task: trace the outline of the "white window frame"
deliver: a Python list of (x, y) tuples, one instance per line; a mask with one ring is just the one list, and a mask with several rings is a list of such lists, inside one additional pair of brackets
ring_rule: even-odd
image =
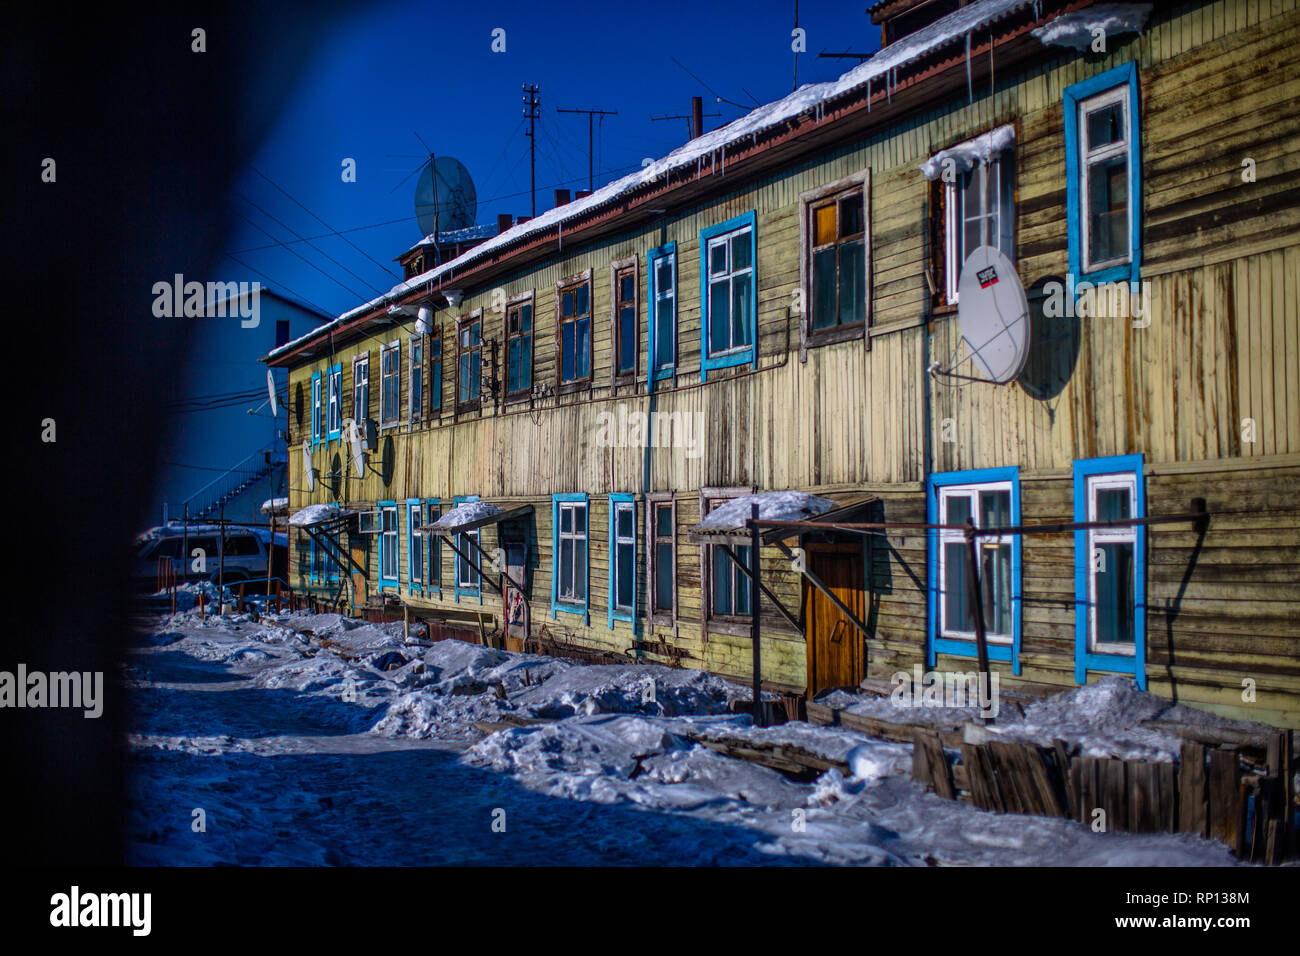
[[(422, 418), (422, 406), (424, 398), (423, 377), (425, 364), (424, 359), (424, 343), (422, 335), (412, 335), (409, 340), (409, 359), (411, 371), (411, 380), (408, 392), (408, 412), (409, 420), (413, 422), (418, 421)], [(420, 356), (417, 362), (417, 349)]]
[[(381, 371), (380, 420), (381, 427), (390, 427), (400, 423), (400, 402), (401, 358), (400, 342), (395, 340), (380, 348)], [(396, 368), (392, 374), (395, 379), (395, 389), (394, 406), (391, 410), (386, 407), (385, 396), (385, 383), (388, 373), (384, 366), (385, 358), (390, 354), (396, 354)]]
[[(354, 384), (353, 395), (353, 418), (364, 435), (364, 421), (368, 417), (369, 405), (369, 351), (353, 357), (353, 380)], [(360, 399), (360, 393), (364, 391), (364, 399)]]
[[(714, 285), (725, 281), (728, 286), (728, 314), (727, 325), (729, 342), (735, 325), (731, 310), (734, 299), (732, 291), (736, 279), (745, 275), (749, 275), (751, 287), (750, 301), (757, 311), (758, 291), (754, 284), (755, 263), (751, 252), (751, 260), (748, 266), (736, 269), (732, 261), (731, 241), (739, 235), (750, 235), (750, 250), (755, 248), (752, 238), (753, 226), (747, 224), (738, 228), (708, 239), (705, 261), (706, 269), (704, 295), (711, 298), (711, 291)], [(725, 349), (714, 351), (709, 349), (707, 354), (710, 359), (729, 356), (755, 348), (755, 342), (737, 344), (733, 342)], [(712, 252), (718, 245), (726, 248), (726, 271), (716, 274), (712, 273)], [(715, 318), (711, 309), (707, 312), (709, 327), (705, 329), (705, 343), (712, 343), (712, 323)], [(756, 332), (757, 316), (753, 315), (749, 327), (752, 334)]]
[[(938, 533), (937, 620), (939, 637), (971, 641), (977, 640), (975, 632), (948, 627), (945, 584), (946, 580), (946, 545), (954, 543), (965, 545), (965, 533), (960, 530), (939, 529)], [(979, 527), (979, 493), (1005, 491), (1009, 497), (1009, 516), (1014, 505), (1015, 490), (1013, 482), (1009, 480), (938, 486), (938, 524), (946, 523), (948, 499), (962, 497), (970, 500), (972, 521)], [(1011, 646), (1014, 640), (1015, 624), (1013, 594), (1007, 594), (1007, 616), (1011, 628), (1006, 634), (994, 632), (986, 620), (986, 641), (990, 644)], [(1010, 549), (1014, 566), (1014, 535), (977, 538), (977, 549), (987, 544), (1005, 545)], [(1012, 581), (1012, 593), (1016, 589)]]
[[(967, 176), (979, 176), (981, 196), (995, 196), (995, 221), (991, 244), (1003, 251), (1014, 264), (1015, 260), (1015, 205), (1014, 182), (1006, 182), (1007, 165), (1003, 161), (1004, 157), (1014, 156), (1014, 146), (999, 152), (991, 165), (979, 161), (967, 172), (960, 175), (957, 182), (943, 183), (947, 194), (945, 205), (945, 273), (947, 301), (952, 305), (958, 301), (960, 276), (966, 256), (972, 251), (963, 248), (966, 221), (971, 218), (966, 215), (964, 181)], [(991, 167), (996, 173), (997, 184), (991, 187), (987, 182)], [(1003, 248), (1002, 239), (1005, 232), (1009, 249)], [(981, 218), (988, 218), (981, 209)]]
[[(400, 564), (398, 549), (400, 542), (398, 528), (398, 510), (396, 504), (380, 506), (380, 555), (381, 559), (379, 573), (381, 585), (399, 580)], [(394, 571), (391, 575), (387, 573), (384, 566), (389, 558), (390, 554)], [(385, 519), (390, 512), (392, 516), (392, 526), (391, 533), (386, 526)], [(392, 539), (391, 546), (387, 540), (390, 535)]]
[[(1136, 652), (1136, 644), (1099, 641), (1097, 635), (1097, 570), (1095, 558), (1099, 546), (1103, 544), (1131, 544), (1134, 552), (1134, 566), (1136, 572), (1138, 540), (1137, 527), (1132, 525), (1125, 528), (1097, 528), (1088, 530), (1087, 547), (1088, 621), (1088, 647), (1090, 652), (1133, 657)], [(1085, 477), (1088, 522), (1100, 520), (1096, 508), (1096, 492), (1102, 490), (1126, 490), (1129, 495), (1129, 517), (1137, 516), (1137, 475), (1131, 471), (1120, 473), (1089, 475)], [(1134, 594), (1135, 615), (1137, 602)]]
[[(408, 537), (408, 591), (423, 591), (425, 576), (424, 570), (425, 560), (425, 542), (419, 532), (423, 525), (422, 519), (424, 511), (423, 501), (406, 501)], [(417, 575), (417, 559), (420, 567)]]
[[(646, 511), (647, 519), (647, 604), (652, 620), (670, 624), (676, 619), (677, 601), (676, 574), (677, 570), (677, 517), (676, 502), (670, 493), (657, 493), (647, 497)], [(662, 536), (658, 535), (656, 521), (659, 508), (665, 508), (669, 510), (672, 529), (669, 542), (670, 548), (670, 571), (672, 582), (672, 600), (670, 608), (660, 607), (657, 603), (657, 550)]]
[[(1130, 264), (1133, 237), (1129, 235), (1122, 255), (1094, 262), (1090, 257), (1090, 196), (1087, 188), (1089, 167), (1121, 155), (1125, 157), (1126, 195), (1125, 219), (1126, 231), (1132, 228), (1133, 181), (1131, 152), (1132, 136), (1129, 95), (1130, 87), (1125, 83), (1078, 102), (1079, 161), (1079, 202), (1081, 241), (1080, 258), (1082, 273), (1087, 274), (1111, 267)], [(1122, 111), (1121, 129), (1124, 137), (1120, 141), (1092, 150), (1088, 141), (1087, 115), (1095, 109), (1118, 103)]]
[(342, 371), (341, 367), (329, 369), (327, 376), (327, 416), (325, 432), (327, 436), (336, 437), (341, 433)]
[[(457, 586), (460, 591), (479, 592), (481, 588), (481, 577), (473, 565), (458, 553), (456, 559)], [(471, 557), (477, 557), (481, 559), (479, 548), (481, 541), (479, 528), (474, 530), (458, 534), (458, 546), (460, 551)], [(469, 547), (468, 539), (473, 538), (474, 548)]]
[[(675, 373), (677, 366), (677, 345), (678, 321), (676, 296), (677, 284), (677, 253), (674, 247), (672, 251), (659, 254), (647, 265), (648, 281), (652, 290), (648, 321), (648, 352), (654, 352), (654, 366), (647, 371), (652, 380), (659, 374), (669, 377)], [(671, 303), (672, 342), (673, 346), (671, 360), (665, 363), (657, 348), (660, 325), (659, 306), (661, 302)], [(662, 287), (659, 281), (659, 269), (662, 264), (667, 264), (670, 272), (670, 279), (667, 288)]]
[[(561, 524), (556, 530), (557, 552), (555, 557), (556, 593), (558, 602), (573, 605), (587, 605), (589, 600), (590, 584), (587, 571), (590, 560), (590, 543), (589, 539), (590, 505), (589, 501), (562, 501), (557, 503)], [(563, 578), (560, 570), (563, 559), (564, 541), (583, 541), (585, 558), (581, 565), (581, 572), (584, 582), (584, 591), (581, 596), (573, 592), (565, 593), (562, 589)], [(584, 510), (584, 516), (581, 531), (577, 530), (576, 514), (571, 514), (570, 531), (564, 532), (562, 524), (562, 517), (565, 511), (575, 512), (580, 508)], [(576, 559), (576, 545), (571, 545), (570, 561), (572, 566), (571, 580), (576, 583), (579, 573), (579, 565)]]
[(312, 380), (312, 437), (313, 445), (319, 444), (322, 440), (324, 433), (324, 416), (322, 412), (322, 396), (324, 385), (323, 376), (315, 375)]

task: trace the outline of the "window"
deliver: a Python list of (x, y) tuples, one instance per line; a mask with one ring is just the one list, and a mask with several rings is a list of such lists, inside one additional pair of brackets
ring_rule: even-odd
[(532, 298), (530, 294), (527, 300), (507, 306), (506, 319), (507, 398), (527, 396), (532, 387), (531, 375), (533, 351)]
[(399, 420), (400, 386), (400, 347), (398, 342), (393, 342), (381, 349), (381, 424), (386, 425), (396, 424)]
[(477, 408), (480, 400), (481, 365), (482, 355), (481, 313), (477, 313), (472, 318), (462, 321), (458, 326), (457, 403), (458, 407)]
[(708, 370), (755, 362), (756, 292), (755, 257), (756, 216), (753, 212), (702, 231), (700, 235), (702, 259), (702, 300), (703, 376)]
[(610, 496), (610, 571), (608, 624), (612, 628), (614, 619), (633, 621), (635, 616), (636, 594), (636, 506), (634, 496), (629, 494), (615, 494)]
[[(964, 533), (959, 530), (943, 530), (939, 532), (940, 635), (967, 640), (975, 640), (975, 618), (969, 587), (969, 549)], [(980, 537), (976, 541), (986, 637), (989, 642), (1009, 643), (1012, 639), (1011, 574), (1012, 536)], [(1012, 490), (1010, 481), (978, 485), (954, 485), (939, 488), (940, 523), (965, 526), (969, 518), (979, 528), (1009, 526)]]
[(398, 521), (396, 501), (379, 502), (381, 522), (379, 544), (380, 585), (397, 587), (399, 569), (398, 552), (399, 540)]
[[(1077, 530), (1075, 534), (1076, 602), (1076, 683), (1085, 683), (1088, 669), (1135, 674), (1139, 687), (1145, 688), (1144, 648), (1145, 626), (1145, 528), (1137, 524)], [(1075, 522), (1124, 522), (1146, 516), (1141, 479), (1142, 455), (1075, 461), (1074, 468)]]
[(639, 350), (638, 335), (637, 262), (635, 256), (627, 259), (614, 262), (611, 266), (612, 330), (613, 353), (612, 360), (612, 372), (615, 381), (629, 381), (635, 378)]
[(651, 499), (648, 506), (648, 535), (651, 545), (648, 550), (648, 573), (651, 583), (649, 598), (652, 617), (671, 623), (675, 613), (675, 585), (676, 581), (675, 546), (675, 504), (670, 496), (660, 499)]
[[(1019, 469), (1011, 467), (929, 475), (927, 486), (927, 523), (958, 525), (958, 529), (932, 531), (927, 534), (927, 615), (930, 622), (927, 635), (927, 663), (933, 667), (938, 653), (970, 658), (976, 656), (974, 614), (968, 580), (970, 554), (963, 530), (969, 517), (977, 528), (1009, 527), (1020, 523)], [(1020, 674), (1020, 584), (1021, 538), (1015, 534), (976, 538), (976, 547), (989, 660), (1011, 662), (1013, 674)]]
[(354, 385), (353, 408), (353, 418), (364, 435), (364, 422), (369, 416), (369, 352), (354, 357), (353, 366), (353, 379)]
[(650, 317), (649, 354), (650, 376), (652, 381), (672, 377), (676, 363), (676, 312), (677, 260), (675, 243), (669, 243), (647, 252), (647, 274)]
[(313, 374), (312, 381), (311, 414), (312, 412), (311, 425), (313, 446), (320, 443), (322, 437), (323, 417), (321, 413), (322, 397), (322, 374), (318, 372)]
[(340, 438), (341, 432), (342, 404), (342, 364), (336, 364), (329, 369), (328, 376), (327, 433), (327, 438), (332, 440)]
[(419, 499), (408, 499), (407, 504), (408, 534), (408, 591), (423, 593), (426, 542), (421, 534), (423, 510)]
[(430, 408), (432, 412), (440, 412), (442, 405), (442, 334), (436, 334), (430, 339), (429, 348), (429, 360), (431, 368), (430, 395)]
[(950, 304), (958, 302), (958, 288), (962, 269), (967, 257), (981, 245), (996, 246), (1010, 261), (1015, 262), (1014, 234), (1014, 150), (1006, 149), (994, 156), (989, 163), (978, 162), (970, 169), (960, 175), (955, 183), (944, 183), (944, 270), (947, 300)]
[(260, 556), (261, 551), (255, 538), (248, 535), (240, 535), (226, 538), (225, 543), (225, 557), (252, 557)]
[(1070, 273), (1093, 282), (1138, 281), (1140, 273), (1140, 244), (1141, 176), (1137, 66), (1131, 62), (1065, 89), (1064, 101), (1067, 178), (1068, 249)]
[(560, 287), (557, 292), (559, 301), (560, 371), (561, 384), (589, 379), (591, 372), (591, 327), (590, 304), (590, 277), (576, 283)]
[(814, 332), (864, 324), (866, 315), (866, 249), (864, 189), (854, 187), (810, 204), (808, 225), (810, 273), (811, 325)]
[(409, 342), (411, 375), (409, 398), (409, 416), (411, 421), (417, 421), (422, 418), (423, 410), (423, 403), (424, 345), (422, 336), (412, 336)]
[(554, 495), (553, 500), (553, 531), (552, 618), (559, 611), (586, 614), (588, 605), (588, 556), (587, 552), (588, 530), (588, 503), (586, 495)]
[[(441, 538), (433, 534), (426, 535), (427, 577), (430, 585), (440, 589), (442, 580), (441, 569), (442, 558), (441, 543)], [(440, 518), (440, 504), (438, 499), (425, 500), (424, 526), (430, 526)]]
[[(463, 594), (479, 597), (481, 603), (481, 579), (477, 566), (481, 566), (482, 556), (478, 550), (481, 539), (480, 528), (457, 536), (456, 547), (459, 551), (456, 556), (456, 600)], [(479, 500), (478, 495), (457, 497), (453, 498), (453, 506)], [(466, 560), (463, 554), (471, 560)]]
[[(710, 544), (707, 548), (709, 564), (709, 611), (711, 617), (724, 618), (747, 616), (751, 614), (750, 593), (750, 580), (746, 572), (741, 570), (723, 547)], [(750, 560), (751, 547), (732, 544), (729, 548), (747, 568)], [(705, 514), (729, 500), (725, 497), (706, 501)]]

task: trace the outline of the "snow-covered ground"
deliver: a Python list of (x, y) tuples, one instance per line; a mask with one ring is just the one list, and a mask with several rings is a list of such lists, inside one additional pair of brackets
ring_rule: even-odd
[[(146, 864), (327, 864), (678, 865), (765, 864), (1232, 865), (1224, 846), (1183, 835), (1100, 834), (1066, 820), (986, 813), (927, 793), (910, 780), (911, 747), (800, 722), (759, 729), (729, 707), (746, 692), (710, 674), (653, 665), (590, 665), (451, 642), (404, 641), (402, 624), (374, 625), (333, 615), (199, 616), (190, 611), (144, 625), (125, 671), (133, 703), (133, 809), (129, 827), (131, 861)], [(720, 754), (699, 741), (717, 737), (795, 746), (848, 767), (801, 784), (774, 770)]]

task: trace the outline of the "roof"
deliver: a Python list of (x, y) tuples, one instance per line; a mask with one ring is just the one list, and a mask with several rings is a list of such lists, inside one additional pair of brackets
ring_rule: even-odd
[(428, 234), (415, 245), (412, 249), (435, 244), (444, 245), (481, 239), (491, 238), (497, 234), (497, 228), (495, 224), (478, 224), (455, 230), (440, 232), (436, 236), (432, 233)]
[(450, 281), (473, 264), (512, 245), (555, 228), (562, 237), (564, 225), (628, 199), (640, 189), (668, 181), (669, 174), (694, 166), (697, 172), (704, 167), (726, 169), (728, 148), (756, 142), (760, 134), (774, 131), (805, 113), (819, 114), (832, 101), (850, 100), (862, 91), (898, 85), (897, 70), (962, 41), (971, 33), (1030, 6), (1037, 8), (1040, 0), (977, 0), (885, 47), (871, 58), (832, 81), (805, 85), (784, 98), (760, 107), (726, 125), (695, 138), (660, 159), (589, 194), (518, 224), (478, 244), (458, 257), (395, 285), (388, 292), (338, 316), (332, 321), (268, 353), (265, 361), (274, 361), (354, 320), (424, 287)]
[(356, 513), (354, 510), (340, 508), (336, 505), (322, 504), (310, 504), (295, 513), (289, 518), (289, 524), (294, 527), (311, 528), (319, 526), (348, 517)]
[(475, 501), (462, 503), (444, 514), (435, 522), (418, 529), (424, 533), (444, 537), (448, 537), (469, 532), (486, 525), (499, 523), (532, 512), (533, 507), (530, 503), (506, 509), (488, 502)]

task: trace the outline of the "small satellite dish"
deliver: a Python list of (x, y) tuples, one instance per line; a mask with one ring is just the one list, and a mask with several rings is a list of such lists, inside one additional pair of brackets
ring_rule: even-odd
[(992, 246), (979, 246), (966, 258), (958, 284), (958, 313), (960, 328), (975, 367), (996, 384), (1005, 384), (1014, 380), (1023, 370), (1028, 353), (1030, 332), (1028, 299), (1014, 266), (1001, 251)]
[(354, 419), (347, 419), (344, 423), (344, 428), (351, 447), (352, 456), (352, 463), (357, 476), (363, 478), (365, 470), (361, 433)]
[(475, 224), (477, 213), (477, 200), (475, 187), (468, 171), (460, 161), (450, 156), (442, 156), (427, 162), (417, 184), (415, 194), (415, 210), (419, 226), (425, 236), (466, 228)]
[(275, 382), (272, 370), (268, 368), (267, 373), (267, 385), (271, 412), (273, 417), (277, 417), (277, 402)]
[(314, 491), (316, 476), (309, 440), (304, 438), (303, 440), (302, 449), (304, 461), (304, 473), (308, 492)]

